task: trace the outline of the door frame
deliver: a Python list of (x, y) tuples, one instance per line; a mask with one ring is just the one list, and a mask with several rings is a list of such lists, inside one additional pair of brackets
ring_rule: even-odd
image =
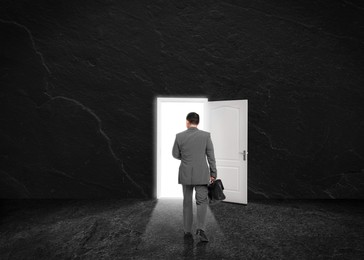
[[(205, 115), (202, 119), (204, 123), (204, 130), (209, 131), (210, 125), (210, 116), (208, 113), (208, 103), (213, 101), (209, 101), (207, 97), (155, 97), (155, 111), (156, 119), (154, 123), (155, 134), (154, 138), (155, 142), (155, 152), (154, 156), (155, 170), (155, 184), (154, 197), (158, 199), (161, 194), (161, 167), (162, 163), (161, 152), (161, 144), (162, 134), (160, 130), (161, 128), (161, 105), (163, 102), (167, 102), (200, 103), (204, 104), (204, 115)], [(245, 150), (245, 167), (243, 167), (244, 175), (246, 183), (245, 187), (246, 199), (242, 204), (245, 205), (247, 204), (248, 196), (248, 169), (247, 171), (248, 163), (248, 130), (247, 126), (248, 122), (248, 100), (244, 99), (238, 101), (243, 101), (243, 106), (246, 111), (246, 116), (243, 117), (243, 127), (239, 131), (241, 135), (241, 142), (246, 135), (246, 142), (239, 145), (241, 154)], [(218, 100), (221, 101), (235, 101), (233, 100)]]
[[(169, 103), (173, 102), (196, 103), (202, 103), (204, 106), (204, 113), (206, 115), (208, 98), (206, 97), (155, 97), (155, 106), (157, 119), (155, 123), (155, 155), (154, 162), (156, 162), (155, 171), (155, 179), (156, 187), (154, 196), (157, 198), (160, 198), (161, 192), (161, 162), (162, 164), (161, 157), (161, 144), (160, 140), (162, 139), (160, 128), (161, 130), (161, 106), (163, 102), (169, 102)], [(207, 118), (202, 118), (203, 122), (207, 125)], [(171, 149), (172, 152), (172, 146)]]

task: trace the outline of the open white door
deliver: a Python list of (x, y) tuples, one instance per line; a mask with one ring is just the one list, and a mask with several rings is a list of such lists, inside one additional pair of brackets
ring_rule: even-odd
[(247, 100), (234, 100), (230, 101), (209, 101), (207, 105), (208, 122), (208, 129), (211, 133), (211, 137), (213, 142), (215, 154), (217, 170), (217, 178), (222, 180), (224, 187), (224, 192), (226, 196), (226, 202), (231, 202), (243, 204), (247, 204), (247, 142), (248, 104)]

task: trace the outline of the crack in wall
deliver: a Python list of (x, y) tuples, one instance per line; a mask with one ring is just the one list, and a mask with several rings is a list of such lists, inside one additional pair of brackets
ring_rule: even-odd
[[(325, 193), (331, 198), (336, 200), (336, 196), (333, 194), (339, 192), (344, 189), (344, 190), (349, 189), (353, 192), (360, 192), (359, 188), (352, 184), (348, 177), (351, 174), (355, 174), (358, 172), (341, 172), (343, 173), (336, 174), (328, 177), (322, 178), (321, 177), (320, 181), (327, 179), (330, 179), (336, 176), (340, 177), (335, 183), (323, 191)], [(362, 185), (360, 182), (359, 185)]]
[(267, 133), (257, 126), (253, 124), (252, 124), (255, 130), (260, 134), (266, 137), (268, 141), (269, 145), (272, 150), (282, 151), (288, 154), (289, 155), (291, 155), (291, 153), (288, 149), (284, 148), (281, 148), (273, 146), (273, 142), (271, 136), (267, 134)]
[(40, 107), (48, 103), (58, 99), (73, 103), (80, 107), (83, 110), (90, 114), (97, 121), (98, 125), (98, 129), (99, 133), (103, 136), (107, 143), (109, 151), (113, 158), (117, 163), (121, 170), (123, 174), (123, 182), (124, 180), (124, 176), (137, 188), (138, 188), (143, 195), (144, 197), (148, 197), (141, 186), (135, 182), (132, 178), (127, 172), (124, 167), (123, 162), (120, 158), (118, 158), (112, 148), (112, 144), (111, 140), (108, 136), (102, 129), (102, 122), (100, 118), (89, 108), (84, 105), (80, 102), (74, 99), (62, 96), (54, 96), (56, 97), (51, 97), (50, 100), (46, 101), (46, 102), (39, 106)]
[[(125, 176), (136, 188), (138, 188), (143, 196), (147, 198), (147, 196), (142, 187), (135, 182), (127, 172), (124, 167), (122, 160), (118, 158), (112, 148), (112, 144), (111, 140), (106, 133), (102, 130), (102, 122), (100, 118), (89, 108), (84, 105), (80, 102), (74, 99), (69, 98), (62, 96), (56, 96), (54, 97), (47, 93), (45, 93), (50, 99), (37, 107), (40, 108), (45, 104), (51, 101), (58, 99), (67, 100), (65, 101), (71, 102), (77, 105), (94, 117), (98, 123), (99, 128), (98, 129), (99, 133), (103, 136), (107, 143), (109, 151), (113, 158), (119, 166), (123, 175), (123, 181)], [(40, 60), (47, 73), (51, 75), (51, 73), (48, 67), (45, 62), (43, 54), (36, 48), (35, 39), (30, 30), (25, 26), (15, 21), (10, 21), (4, 20), (0, 18), (0, 22), (7, 24), (12, 24), (17, 26), (21, 28), (26, 31), (32, 44), (33, 49), (36, 54), (40, 57)], [(47, 84), (48, 86), (48, 81)]]
[(262, 191), (260, 190), (250, 183), (248, 188), (248, 192), (249, 191), (255, 194), (260, 195), (268, 199), (270, 199), (269, 195), (268, 195)]
[(352, 153), (360, 159), (360, 160), (364, 160), (364, 157), (360, 154), (354, 149), (349, 149), (346, 151)]
[(24, 184), (22, 183), (18, 180), (6, 172), (2, 170), (0, 170), (1, 173), (3, 174), (13, 182), (17, 184), (18, 186), (22, 187), (23, 191), (23, 194), (28, 198), (32, 197), (31, 196), (31, 194)]
[(44, 67), (48, 74), (52, 74), (51, 73), (47, 65), (46, 65), (44, 57), (42, 53), (36, 48), (35, 39), (30, 30), (25, 26), (16, 22), (17, 21), (12, 21), (4, 20), (0, 18), (0, 22), (7, 24), (12, 24), (17, 26), (21, 28), (26, 31), (29, 36), (30, 39), (35, 53), (39, 56), (43, 67)]
[(307, 155), (299, 154), (291, 152), (289, 149), (285, 148), (280, 148), (273, 145), (273, 142), (271, 136), (264, 131), (259, 127), (251, 123), (256, 131), (260, 134), (266, 137), (268, 140), (269, 145), (272, 150), (283, 151), (288, 155), (298, 157), (304, 159), (309, 159), (313, 160), (314, 158), (318, 153), (322, 151), (322, 150), (328, 142), (329, 138), (330, 129), (329, 126), (327, 128), (325, 132), (324, 140), (323, 141), (320, 145), (320, 146), (315, 152), (311, 152)]
[(351, 6), (352, 7), (357, 9), (361, 11), (363, 11), (364, 9), (364, 7), (362, 7), (351, 2), (346, 0), (343, 0), (344, 3)]

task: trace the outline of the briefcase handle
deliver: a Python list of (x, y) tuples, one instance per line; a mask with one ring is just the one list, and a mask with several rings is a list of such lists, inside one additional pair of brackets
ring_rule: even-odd
[[(224, 190), (224, 186), (221, 180), (222, 179), (218, 179), (216, 180), (215, 181), (215, 182), (218, 181), (218, 182), (221, 186), (222, 190)], [(215, 184), (216, 184), (217, 183), (215, 183)]]

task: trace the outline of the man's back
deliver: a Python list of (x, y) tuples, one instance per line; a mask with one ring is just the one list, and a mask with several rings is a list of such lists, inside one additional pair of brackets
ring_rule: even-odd
[[(201, 184), (208, 184), (211, 176), (216, 177), (216, 169), (213, 145), (211, 140), (210, 133), (200, 130), (195, 127), (191, 127), (186, 130), (176, 135), (176, 139), (172, 153), (174, 157), (181, 160), (181, 164), (179, 170), (179, 183), (182, 184), (194, 185)], [(205, 158), (207, 157), (210, 166), (208, 166)]]

